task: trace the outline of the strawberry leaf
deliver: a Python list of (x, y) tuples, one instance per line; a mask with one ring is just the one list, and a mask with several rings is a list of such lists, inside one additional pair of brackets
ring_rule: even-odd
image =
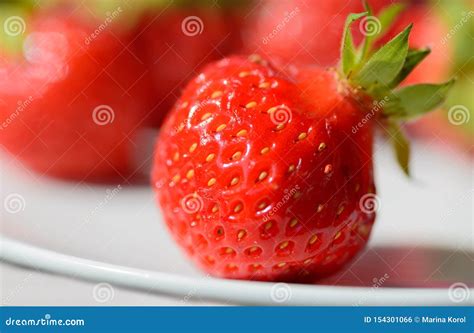
[(410, 24), (408, 27), (373, 54), (357, 74), (354, 79), (355, 83), (356, 83), (370, 91), (374, 85), (384, 85), (388, 86), (396, 77), (401, 70), (408, 52), (408, 37), (412, 27)]
[(431, 51), (430, 49), (413, 49), (409, 50), (404, 64), (401, 70), (396, 77), (389, 86), (393, 88), (399, 85), (413, 70)]
[(401, 128), (398, 124), (394, 122), (390, 122), (387, 129), (390, 136), (391, 143), (394, 150), (397, 161), (399, 165), (402, 169), (405, 175), (410, 176), (409, 166), (410, 154), (410, 145), (408, 140), (403, 132)]
[(354, 67), (357, 62), (357, 53), (354, 44), (351, 31), (350, 32), (350, 27), (353, 22), (367, 15), (367, 12), (363, 12), (365, 13), (351, 14), (349, 15), (346, 20), (343, 34), (341, 50), (342, 60), (342, 69), (343, 73), (347, 76)]
[(393, 95), (397, 98), (396, 102), (388, 106), (384, 110), (384, 114), (394, 119), (410, 120), (428, 112), (434, 109), (442, 103), (443, 103), (446, 98), (448, 92), (454, 83), (454, 79), (453, 79), (445, 83), (439, 84), (421, 84), (404, 87), (395, 91)]

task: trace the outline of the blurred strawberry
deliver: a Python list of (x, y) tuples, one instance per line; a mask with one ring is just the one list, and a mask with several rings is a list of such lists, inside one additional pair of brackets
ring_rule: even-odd
[(435, 142), (448, 150), (456, 150), (473, 155), (474, 131), (474, 123), (471, 118), (474, 107), (474, 100), (472, 96), (472, 83), (474, 79), (474, 62), (472, 56), (472, 36), (474, 32), (474, 25), (471, 18), (474, 8), (474, 3), (468, 0), (450, 1), (438, 1), (429, 7), (429, 2), (424, 6), (416, 6), (408, 15), (404, 15), (401, 19), (407, 21), (412, 19), (419, 23), (414, 29), (414, 34), (411, 43), (415, 46), (420, 46), (425, 42), (431, 49), (431, 55), (407, 78), (406, 85), (427, 80), (434, 82), (452, 73), (457, 76), (458, 80), (444, 108), (422, 118), (410, 126), (412, 133), (429, 142)]
[(23, 53), (8, 57), (4, 55), (4, 61), (0, 62), (2, 77), (0, 81), (0, 145), (24, 164), (40, 173), (67, 178), (92, 181), (123, 180), (135, 174), (133, 155), (137, 145), (133, 142), (138, 129), (143, 123), (143, 119), (148, 111), (146, 102), (150, 84), (147, 80), (145, 65), (134, 55), (135, 50), (128, 46), (132, 37), (114, 28), (109, 22), (104, 28), (104, 22), (83, 20), (60, 11), (35, 13), (31, 19), (16, 17), (21, 29), (17, 36), (22, 39)]
[(138, 33), (139, 43), (145, 60), (153, 78), (154, 88), (152, 123), (159, 126), (163, 118), (180, 95), (182, 89), (189, 79), (196, 75), (201, 68), (209, 62), (219, 59), (233, 51), (241, 49), (240, 30), (240, 20), (236, 12), (231, 8), (223, 8), (207, 6), (195, 6), (173, 6), (152, 11), (143, 18)]
[[(249, 43), (249, 51), (253, 52), (258, 51), (277, 58), (286, 62), (295, 62), (328, 66), (333, 66), (340, 49), (340, 36), (343, 30), (346, 16), (352, 12), (360, 12), (364, 10), (362, 0), (324, 0), (316, 2), (309, 2), (301, 0), (266, 0), (262, 4), (258, 14), (252, 18), (245, 38)], [(401, 6), (395, 10), (403, 11), (394, 22), (379, 45), (384, 43), (394, 36), (396, 32), (410, 23), (414, 23), (414, 28), (410, 38), (410, 46), (414, 48), (432, 47), (431, 54), (424, 63), (411, 74), (405, 83), (430, 82), (445, 78), (449, 67), (449, 45), (441, 42), (447, 29), (437, 14), (423, 3), (399, 1), (400, 4), (405, 4), (405, 9)], [(367, 18), (353, 29), (355, 43), (360, 41), (363, 35), (371, 35), (382, 34), (380, 21), (372, 16)], [(367, 0), (375, 13), (381, 13), (388, 5), (398, 2), (390, 0)]]
[[(249, 23), (245, 30), (245, 40), (248, 52), (259, 52), (286, 62), (312, 64), (324, 66), (331, 66), (336, 64), (340, 49), (340, 37), (342, 33), (347, 15), (351, 13), (364, 11), (362, 0), (324, 0), (316, 1), (294, 0), (264, 0), (249, 20)], [(374, 0), (369, 2), (376, 12), (393, 1), (388, 0)], [(355, 40), (359, 41), (362, 36), (354, 28)]]

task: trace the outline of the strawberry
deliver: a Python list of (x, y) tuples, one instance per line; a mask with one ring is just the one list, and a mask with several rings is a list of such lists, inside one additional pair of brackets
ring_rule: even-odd
[[(339, 47), (339, 35), (343, 29), (345, 16), (351, 12), (362, 10), (363, 5), (361, 0), (323, 0), (310, 2), (301, 0), (264, 0), (251, 17), (246, 28), (246, 52), (259, 52), (283, 63), (314, 63), (324, 66), (334, 65)], [(410, 48), (430, 47), (430, 56), (411, 73), (402, 84), (406, 85), (424, 82), (436, 82), (448, 76), (453, 65), (453, 60), (455, 48), (454, 41), (464, 34), (467, 46), (471, 44), (470, 39), (469, 24), (459, 24), (459, 22), (464, 20), (472, 7), (467, 0), (440, 2), (434, 4), (430, 1), (402, 0), (367, 0), (381, 16), (384, 16), (386, 6), (397, 1), (398, 5), (390, 9), (401, 13), (386, 31), (381, 31), (379, 23), (369, 17), (354, 30), (355, 40), (359, 41), (362, 36), (361, 32), (372, 34), (387, 32), (380, 42), (386, 42), (410, 22), (416, 23), (410, 35)], [(464, 151), (471, 150), (473, 128), (450, 124), (448, 110), (440, 110), (409, 125), (410, 132), (430, 142), (436, 137), (442, 138), (438, 142), (444, 143), (450, 148), (457, 147)], [(466, 76), (469, 59), (462, 59), (458, 65), (457, 75), (462, 77)], [(461, 103), (469, 108), (469, 98), (463, 98), (458, 84), (456, 94), (466, 100)], [(450, 28), (458, 25), (457, 34), (450, 34)], [(471, 54), (466, 48), (461, 53), (465, 55)], [(460, 99), (456, 98), (454, 106), (458, 104)], [(466, 78), (466, 83), (473, 80)], [(447, 22), (447, 18), (452, 22)]]
[[(152, 123), (156, 126), (160, 125), (164, 117), (171, 108), (178, 98), (185, 83), (195, 76), (203, 66), (241, 48), (238, 20), (229, 20), (224, 9), (208, 6), (198, 6), (193, 7), (185, 6), (173, 6), (152, 11), (143, 17), (138, 28), (137, 40), (140, 45), (141, 52), (153, 79), (154, 91), (153, 105), (155, 110), (151, 115)], [(229, 10), (233, 8), (227, 8), (232, 18), (236, 16)]]
[(352, 22), (369, 14), (363, 13), (349, 15), (344, 32), (341, 63), (338, 69), (322, 69), (314, 66), (292, 65), (284, 70), (262, 56), (254, 55), (249, 58), (234, 56), (209, 65), (189, 83), (161, 131), (156, 150), (153, 179), (158, 201), (171, 234), (197, 265), (210, 274), (227, 278), (288, 281), (312, 280), (334, 272), (356, 255), (366, 245), (375, 217), (375, 211), (368, 206), (376, 198), (372, 165), (372, 147), (375, 122), (384, 123), (394, 140), (398, 161), (408, 173), (408, 145), (398, 126), (399, 122), (426, 112), (441, 103), (452, 81), (438, 85), (417, 85), (400, 89), (396, 87), (422, 58), (420, 51), (407, 49), (410, 26), (378, 50), (373, 51), (374, 39), (369, 38), (356, 50), (349, 28)]
[[(257, 52), (287, 63), (295, 63), (316, 64), (322, 66), (332, 66), (336, 64), (338, 58), (341, 34), (344, 28), (345, 19), (349, 13), (363, 11), (363, 2), (359, 0), (320, 0), (316, 1), (294, 0), (263, 0), (250, 17), (245, 27), (245, 50), (252, 53)], [(394, 2), (390, 0), (369, 0), (375, 11), (379, 11), (383, 7)], [(362, 37), (358, 29), (354, 29), (356, 42)]]
[[(249, 52), (259, 51), (269, 56), (275, 56), (279, 59), (288, 62), (315, 63), (322, 66), (331, 66), (335, 64), (339, 50), (340, 35), (343, 30), (345, 18), (349, 13), (363, 10), (363, 1), (357, 0), (323, 0), (309, 3), (302, 0), (266, 0), (248, 23), (247, 48)], [(409, 83), (415, 83), (440, 80), (446, 76), (449, 65), (450, 53), (450, 43), (441, 43), (448, 29), (437, 13), (425, 3), (416, 1), (368, 0), (375, 12), (379, 12), (381, 17), (387, 13), (387, 6), (395, 2), (397, 5), (388, 7), (400, 14), (388, 30), (382, 42), (386, 42), (410, 22), (416, 23), (410, 36), (410, 46), (416, 48), (432, 46), (432, 56), (422, 64), (410, 75)], [(371, 18), (366, 18), (354, 31), (356, 41), (360, 40), (364, 34), (381, 34), (380, 23)], [(286, 17), (284, 28), (277, 28)], [(322, 37), (325, 43), (320, 43)], [(274, 28), (278, 30), (275, 34)]]
[(135, 172), (134, 152), (137, 146), (135, 135), (149, 109), (146, 103), (151, 85), (146, 74), (147, 69), (134, 53), (133, 47), (129, 45), (132, 37), (112, 24), (103, 29), (96, 28), (102, 23), (97, 20), (85, 20), (61, 10), (35, 13), (31, 19), (23, 19), (25, 31), (23, 38), (24, 53), (6, 57), (0, 64), (0, 121), (0, 145), (25, 165), (43, 174), (79, 180), (102, 181), (123, 180), (133, 176)]

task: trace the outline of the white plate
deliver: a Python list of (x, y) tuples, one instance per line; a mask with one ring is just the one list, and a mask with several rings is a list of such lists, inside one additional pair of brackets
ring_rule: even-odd
[[(376, 176), (381, 207), (368, 250), (352, 263), (343, 272), (319, 285), (279, 284), (212, 279), (197, 271), (185, 258), (170, 239), (155, 205), (153, 194), (148, 187), (120, 187), (65, 183), (37, 177), (29, 173), (17, 162), (2, 158), (1, 197), (5, 208), (12, 204), (19, 203), (1, 214), (1, 235), (10, 239), (2, 241), (1, 256), (8, 261), (75, 277), (121, 285), (130, 288), (171, 295), (181, 298), (191, 295), (196, 298), (220, 300), (233, 304), (335, 305), (414, 304), (450, 305), (472, 303), (474, 276), (473, 266), (472, 181), (472, 161), (461, 155), (447, 152), (440, 153), (429, 146), (415, 146), (413, 162), (413, 180), (406, 179), (396, 167), (389, 147), (380, 144), (377, 148)], [(36, 247), (24, 246), (16, 240)]]

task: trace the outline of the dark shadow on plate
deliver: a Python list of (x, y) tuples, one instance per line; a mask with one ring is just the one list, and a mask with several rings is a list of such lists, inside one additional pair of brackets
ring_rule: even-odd
[(463, 250), (421, 247), (372, 247), (365, 251), (341, 271), (332, 276), (319, 281), (317, 284), (371, 287), (375, 288), (386, 287), (441, 288), (448, 287), (454, 283), (461, 282), (470, 287), (474, 287), (474, 252)]

